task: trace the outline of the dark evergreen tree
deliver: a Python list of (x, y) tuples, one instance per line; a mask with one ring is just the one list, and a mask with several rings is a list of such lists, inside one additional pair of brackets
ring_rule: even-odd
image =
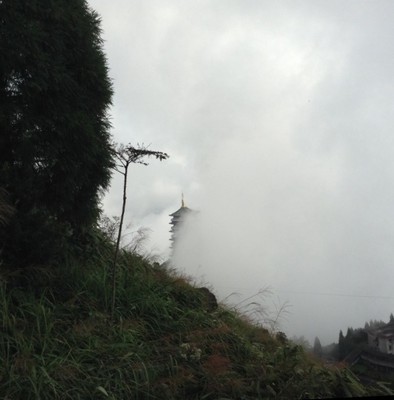
[(322, 346), (320, 341), (318, 337), (315, 337), (313, 349), (313, 353), (317, 356), (320, 357), (322, 356)]
[(339, 336), (338, 349), (338, 353), (339, 359), (343, 359), (350, 353), (355, 350), (360, 349), (367, 344), (368, 340), (368, 334), (364, 328), (360, 328), (354, 329), (350, 326), (347, 331), (346, 336), (344, 336), (342, 330), (340, 331)]
[(339, 359), (343, 359), (346, 355), (346, 351), (347, 351), (346, 347), (346, 343), (345, 338), (341, 329), (339, 333), (338, 348), (338, 355)]
[(394, 323), (394, 317), (393, 313), (390, 313), (389, 321), (390, 323)]
[(100, 36), (99, 17), (88, 6), (86, 0), (1, 0), (0, 8), (0, 187), (8, 192), (15, 212), (7, 227), (0, 229), (1, 258), (7, 263), (12, 264), (49, 262), (64, 249), (64, 245), (72, 239), (80, 241), (89, 228), (95, 224), (99, 213), (99, 195), (109, 184), (113, 160), (110, 142), (107, 109), (111, 102), (112, 90)]
[(353, 335), (354, 331), (355, 330), (351, 327), (348, 327), (347, 332), (345, 338), (345, 339), (349, 341)]
[(382, 327), (386, 325), (386, 322), (381, 320), (370, 320), (369, 325), (371, 329), (377, 329)]

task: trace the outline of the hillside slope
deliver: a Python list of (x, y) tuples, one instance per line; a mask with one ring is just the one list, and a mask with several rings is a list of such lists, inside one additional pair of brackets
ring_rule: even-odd
[(299, 347), (286, 340), (284, 336), (275, 337), (262, 327), (254, 325), (241, 316), (223, 306), (215, 308), (204, 290), (198, 290), (185, 279), (157, 264), (152, 265), (138, 255), (122, 252), (119, 269), (116, 313), (112, 319), (109, 313), (110, 293), (108, 268), (113, 248), (103, 240), (84, 261), (70, 261), (61, 267), (45, 267), (1, 272), (1, 286), (0, 397), (6, 399), (227, 399), (316, 398), (389, 394), (385, 387), (364, 387), (351, 372), (344, 368), (328, 367), (311, 358)]

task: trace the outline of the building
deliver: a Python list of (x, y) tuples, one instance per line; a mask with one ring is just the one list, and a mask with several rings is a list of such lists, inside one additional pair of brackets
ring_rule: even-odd
[(351, 366), (360, 363), (368, 368), (367, 371), (371, 368), (375, 371), (381, 371), (378, 373), (389, 373), (391, 377), (394, 369), (394, 351), (393, 347), (394, 335), (394, 318), (390, 318), (390, 322), (377, 328), (366, 328), (365, 331), (368, 337), (368, 344), (359, 345), (349, 354), (347, 355), (343, 361), (347, 363)]
[(178, 210), (171, 214), (170, 213), (171, 221), (170, 223), (171, 225), (170, 233), (171, 231), (171, 237), (170, 239), (172, 243), (170, 248), (174, 249), (175, 246), (178, 239), (179, 239), (179, 235), (180, 229), (189, 214), (190, 215), (194, 211), (187, 207), (186, 208), (184, 200), (183, 195), (182, 193), (182, 197), (181, 206)]
[(372, 330), (367, 330), (368, 338), (368, 345), (378, 351), (382, 353), (387, 354), (394, 355), (394, 321), (390, 321), (389, 323), (380, 328)]

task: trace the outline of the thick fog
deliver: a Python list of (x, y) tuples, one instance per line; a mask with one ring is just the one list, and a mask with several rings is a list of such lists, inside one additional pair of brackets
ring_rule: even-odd
[[(186, 206), (199, 211), (196, 218), (190, 220), (174, 260), (180, 271), (193, 276), (197, 282), (210, 286), (221, 300), (235, 292), (229, 299), (236, 303), (268, 286), (273, 293), (265, 299), (267, 308), (286, 303), (288, 312), (280, 327), (289, 337), (305, 335), (311, 342), (316, 335), (325, 344), (337, 340), (340, 329), (363, 326), (368, 319), (387, 319), (394, 310), (392, 287), (394, 280), (394, 41), (394, 2), (388, 1), (274, 1), (232, 0), (220, 1), (138, 0), (90, 0), (90, 4), (101, 16), (106, 51), (115, 92), (111, 116), (114, 139), (120, 142), (151, 144), (151, 149), (169, 152), (170, 159), (161, 163), (152, 159), (150, 166), (133, 166), (129, 180), (127, 219), (135, 230), (142, 226), (152, 229), (147, 247), (167, 259), (169, 255), (169, 215), (180, 207), (181, 192), (185, 194)], [(107, 215), (119, 215), (121, 204), (121, 178), (114, 175), (112, 188), (102, 201)]]

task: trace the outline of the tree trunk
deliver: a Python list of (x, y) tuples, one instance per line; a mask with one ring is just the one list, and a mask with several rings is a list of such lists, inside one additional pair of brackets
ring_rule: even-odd
[(124, 216), (127, 197), (126, 198), (127, 184), (127, 176), (129, 164), (126, 164), (125, 167), (124, 177), (123, 194), (123, 200), (122, 209), (116, 246), (113, 263), (112, 270), (112, 289), (111, 312), (111, 318), (114, 314), (115, 305), (116, 293), (116, 288), (117, 266), (117, 260), (119, 251), (122, 229)]

